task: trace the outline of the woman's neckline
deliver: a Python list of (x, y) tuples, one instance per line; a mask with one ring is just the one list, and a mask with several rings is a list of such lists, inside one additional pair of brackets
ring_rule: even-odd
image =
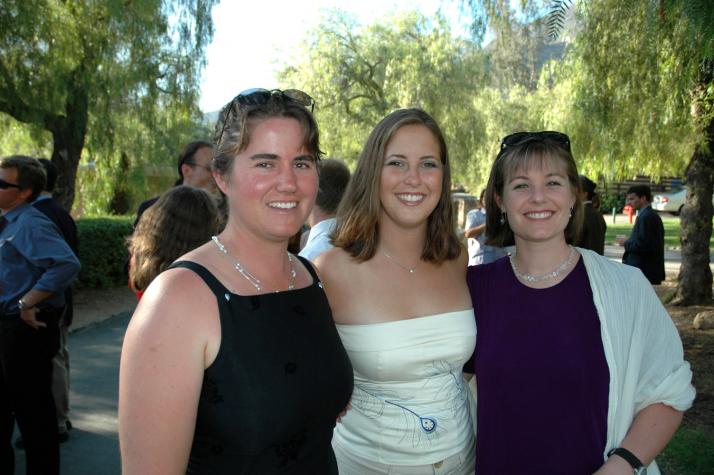
[(336, 323), (336, 326), (341, 327), (360, 327), (393, 324), (397, 324), (405, 322), (418, 321), (424, 321), (424, 319), (438, 318), (441, 317), (450, 316), (454, 314), (459, 314), (469, 312), (473, 312), (472, 306), (471, 308), (427, 315), (410, 317), (402, 319), (379, 322), (344, 324)]

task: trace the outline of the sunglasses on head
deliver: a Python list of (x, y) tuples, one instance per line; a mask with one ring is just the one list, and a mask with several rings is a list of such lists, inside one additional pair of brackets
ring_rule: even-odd
[(502, 155), (507, 148), (519, 145), (530, 140), (548, 140), (554, 142), (563, 147), (571, 154), (570, 140), (567, 134), (555, 131), (523, 132), (518, 132), (508, 135), (501, 140), (499, 155)]
[(21, 187), (17, 184), (13, 184), (0, 179), (0, 189), (15, 188), (21, 189), (19, 188)]
[(236, 105), (240, 107), (246, 107), (263, 105), (267, 103), (271, 97), (279, 97), (282, 101), (295, 103), (309, 109), (311, 113), (314, 112), (315, 100), (305, 92), (295, 89), (289, 89), (283, 90), (275, 89), (271, 90), (260, 88), (253, 88), (244, 91), (235, 96), (229, 104), (223, 109), (227, 111), (224, 117), (224, 122), (220, 133), (216, 141), (216, 144), (220, 143), (228, 123), (228, 119), (230, 112)]

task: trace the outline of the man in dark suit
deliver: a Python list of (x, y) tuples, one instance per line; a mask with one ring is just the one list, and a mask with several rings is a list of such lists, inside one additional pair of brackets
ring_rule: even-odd
[(623, 256), (623, 263), (640, 268), (647, 279), (654, 285), (658, 285), (665, 279), (664, 260), (664, 229), (661, 217), (650, 207), (651, 197), (651, 191), (648, 185), (637, 185), (629, 188), (626, 195), (627, 204), (631, 205), (638, 213), (630, 238), (624, 242), (625, 252)]
[(604, 254), (605, 235), (607, 227), (603, 216), (601, 212), (593, 206), (593, 199), (595, 195), (596, 184), (584, 175), (580, 175), (581, 193), (580, 193), (583, 204), (584, 220), (580, 238), (576, 246), (592, 250), (603, 256)]
[[(69, 418), (69, 377), (70, 373), (69, 356), (67, 345), (68, 330), (73, 318), (73, 299), (71, 285), (65, 291), (65, 309), (59, 323), (60, 337), (60, 349), (53, 359), (52, 391), (56, 405), (59, 440), (61, 444), (68, 439), (68, 430), (72, 427)], [(78, 234), (76, 224), (71, 216), (52, 196), (57, 177), (57, 170), (54, 164), (47, 158), (38, 159), (44, 168), (47, 176), (47, 182), (44, 190), (37, 199), (33, 202), (33, 206), (44, 214), (57, 225), (63, 238), (77, 257), (79, 256), (78, 247)]]

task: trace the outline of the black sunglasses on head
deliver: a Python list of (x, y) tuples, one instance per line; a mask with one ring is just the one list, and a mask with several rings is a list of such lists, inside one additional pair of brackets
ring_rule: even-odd
[(216, 140), (216, 144), (220, 143), (228, 122), (228, 118), (232, 109), (237, 105), (241, 107), (259, 106), (267, 103), (271, 97), (277, 97), (286, 102), (292, 102), (301, 105), (312, 112), (314, 112), (315, 100), (305, 92), (295, 89), (289, 89), (283, 90), (275, 89), (271, 90), (260, 88), (253, 88), (244, 91), (235, 96), (229, 104), (224, 109), (226, 112), (224, 116), (224, 122), (221, 131)]
[(528, 132), (524, 131), (522, 132), (518, 132), (508, 135), (501, 140), (500, 149), (498, 156), (502, 155), (505, 150), (509, 147), (519, 145), (530, 140), (549, 140), (563, 147), (571, 154), (570, 140), (567, 134), (555, 131), (548, 131)]
[(15, 188), (16, 188), (20, 189), (21, 187), (17, 184), (13, 184), (0, 179), (0, 189)]

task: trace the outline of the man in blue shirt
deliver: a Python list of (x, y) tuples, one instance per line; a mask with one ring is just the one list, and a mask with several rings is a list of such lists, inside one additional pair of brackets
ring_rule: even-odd
[(55, 406), (51, 390), (52, 372), (51, 362), (59, 347), (59, 334), (58, 323), (64, 307), (64, 289), (72, 283), (79, 271), (80, 266), (76, 256), (61, 236), (56, 226), (30, 204), (44, 188), (46, 177), (43, 167), (36, 159), (22, 156), (0, 158), (0, 290), (0, 473), (12, 474), (14, 470), (14, 455), (11, 440), (15, 420), (17, 420), (26, 450), (27, 474), (59, 474), (59, 450)]

